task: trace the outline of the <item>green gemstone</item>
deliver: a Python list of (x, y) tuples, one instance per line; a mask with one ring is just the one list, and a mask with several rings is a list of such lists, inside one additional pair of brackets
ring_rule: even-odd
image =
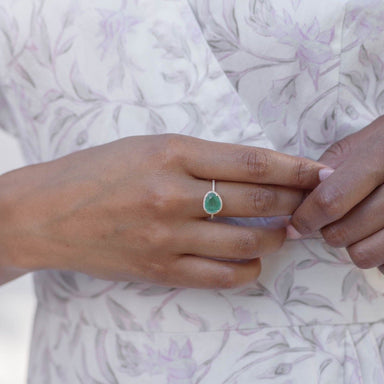
[(219, 195), (215, 192), (211, 191), (206, 194), (204, 201), (204, 207), (205, 211), (209, 214), (215, 214), (221, 211), (222, 207), (222, 201)]

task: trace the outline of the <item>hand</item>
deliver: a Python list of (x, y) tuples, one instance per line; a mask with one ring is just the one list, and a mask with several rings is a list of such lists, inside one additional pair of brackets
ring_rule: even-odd
[(305, 200), (293, 215), (292, 225), (300, 234), (295, 234), (291, 227), (288, 231), (291, 236), (297, 238), (301, 235), (310, 234), (320, 229), (324, 238), (329, 245), (336, 247), (346, 247), (353, 262), (360, 268), (372, 268), (384, 264), (384, 120), (383, 116), (359, 132), (351, 135), (331, 146), (324, 154), (319, 161), (336, 170), (332, 172), (322, 171), (325, 176), (329, 175)]
[(54, 161), (20, 169), (0, 177), (0, 242), (2, 255), (10, 264), (29, 269), (42, 269), (49, 268), (80, 271), (99, 278), (118, 281), (143, 281), (172, 286), (204, 288), (231, 288), (254, 280), (260, 273), (260, 256), (276, 251), (285, 240), (285, 228), (273, 230), (235, 226), (209, 221), (202, 204), (205, 193), (211, 189), (211, 179), (217, 179), (216, 189), (223, 199), (222, 216), (233, 217), (289, 215), (302, 201), (302, 189), (315, 187), (318, 183), (318, 173), (322, 166), (314, 161), (281, 154), (273, 151), (238, 145), (216, 143), (179, 135), (160, 135), (132, 137), (76, 153)]

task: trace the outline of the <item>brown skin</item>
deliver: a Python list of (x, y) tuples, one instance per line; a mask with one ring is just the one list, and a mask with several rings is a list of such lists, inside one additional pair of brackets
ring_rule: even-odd
[(307, 235), (320, 229), (326, 242), (335, 247), (346, 247), (353, 262), (360, 268), (371, 268), (384, 265), (384, 120), (383, 116), (359, 132), (351, 135), (331, 146), (324, 154), (319, 161), (335, 169), (334, 173), (325, 180), (309, 195), (293, 216), (292, 223), (299, 233)]
[(206, 288), (233, 288), (247, 283), (257, 278), (260, 272), (260, 257), (280, 249), (286, 237), (286, 229), (272, 230), (231, 226), (227, 224), (210, 222), (202, 207), (203, 196), (211, 189), (211, 179), (217, 179), (216, 191), (221, 194), (224, 204), (221, 216), (270, 216), (291, 214), (302, 201), (302, 190), (314, 188), (319, 183), (318, 171), (325, 166), (310, 160), (290, 156), (268, 150), (245, 146), (211, 142), (186, 136), (169, 134), (165, 135), (132, 137), (72, 154), (57, 160), (23, 168), (0, 177), (0, 235), (1, 253), (0, 280), (7, 281), (7, 274), (50, 268), (79, 271), (103, 279), (118, 281), (144, 281), (168, 286)]

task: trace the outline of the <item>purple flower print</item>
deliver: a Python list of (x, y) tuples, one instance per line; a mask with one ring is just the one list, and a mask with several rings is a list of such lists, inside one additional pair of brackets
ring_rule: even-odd
[[(189, 338), (181, 348), (173, 339), (171, 339), (168, 351), (164, 353), (145, 345), (145, 352), (141, 354), (137, 350), (131, 343), (125, 343), (122, 349), (121, 355), (128, 357), (133, 361), (129, 365), (129, 369), (128, 373), (132, 376), (136, 376), (145, 372), (151, 375), (163, 374), (167, 375), (167, 384), (191, 384), (198, 367), (196, 362), (192, 357), (192, 345)], [(127, 369), (127, 364), (123, 367)]]
[(102, 52), (102, 57), (104, 57), (108, 52), (110, 50), (117, 47), (119, 44), (123, 43), (125, 38), (126, 34), (132, 31), (135, 26), (142, 22), (138, 17), (133, 16), (131, 12), (123, 11), (121, 10), (113, 11), (105, 9), (98, 9), (101, 19), (99, 24), (100, 28), (100, 32), (104, 40), (101, 44)]
[(307, 70), (314, 84), (316, 89), (318, 89), (318, 82), (321, 66), (334, 58), (334, 55), (330, 45), (334, 37), (334, 28), (323, 31), (320, 30), (320, 26), (316, 17), (309, 26), (305, 25), (301, 27), (295, 23), (294, 27), (292, 21), (292, 29), (285, 36), (281, 36), (279, 40), (284, 44), (286, 44), (296, 48), (296, 57), (300, 66), (300, 70)]
[(179, 347), (175, 341), (171, 339), (171, 343), (167, 354), (162, 354), (161, 357), (162, 363), (167, 372), (168, 376), (168, 384), (192, 384), (192, 379), (195, 374), (197, 369), (197, 365), (195, 361), (192, 357), (192, 346), (189, 339), (182, 347)]
[(257, 314), (257, 311), (251, 313), (251, 312), (244, 307), (238, 306), (233, 309), (234, 316), (237, 321), (236, 328), (239, 333), (245, 335), (255, 333), (255, 327), (260, 324)]
[(369, 39), (372, 40), (381, 35), (384, 30), (384, 12), (381, 0), (352, 0), (349, 5), (348, 10), (345, 16), (344, 28), (351, 30), (355, 36), (356, 41), (350, 45), (354, 46)]
[(333, 39), (334, 35), (334, 29), (328, 30), (320, 33), (319, 25), (316, 18), (312, 25), (305, 30), (296, 27), (295, 32), (302, 36), (297, 47), (296, 56), (299, 61), (301, 70), (307, 69), (313, 81), (317, 90), (321, 65), (326, 63), (333, 58), (333, 53), (329, 45)]
[(256, 7), (251, 14), (250, 22), (259, 34), (276, 38), (280, 43), (294, 47), (296, 52), (295, 57), (298, 61), (302, 71), (307, 70), (317, 91), (318, 88), (318, 81), (322, 66), (335, 57), (331, 47), (331, 43), (334, 38), (334, 27), (321, 31), (320, 25), (316, 16), (310, 24), (305, 24), (299, 25), (285, 9), (280, 16), (273, 7), (271, 7), (267, 1), (265, 5)]

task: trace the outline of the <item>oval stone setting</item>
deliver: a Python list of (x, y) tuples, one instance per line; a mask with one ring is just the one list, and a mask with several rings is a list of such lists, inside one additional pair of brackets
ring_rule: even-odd
[(222, 200), (218, 193), (217, 193), (213, 191), (210, 191), (205, 195), (203, 204), (204, 210), (207, 214), (213, 215), (221, 211), (223, 205)]

